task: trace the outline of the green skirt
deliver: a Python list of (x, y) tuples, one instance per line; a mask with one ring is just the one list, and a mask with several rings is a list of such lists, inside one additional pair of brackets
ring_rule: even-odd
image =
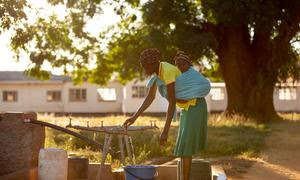
[(190, 156), (198, 154), (198, 153), (206, 148), (207, 140), (207, 118), (208, 120), (207, 106), (205, 98), (198, 98), (195, 106), (190, 106), (188, 110), (182, 110), (181, 114), (180, 115), (180, 125), (177, 138), (176, 145), (174, 152), (174, 156), (180, 156), (178, 157), (186, 156)]

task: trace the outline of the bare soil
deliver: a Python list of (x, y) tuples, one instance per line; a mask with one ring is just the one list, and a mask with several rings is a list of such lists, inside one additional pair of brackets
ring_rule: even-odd
[(259, 180), (264, 179), (281, 180), (285, 180), (289, 179), (294, 180), (300, 180), (300, 120), (296, 121), (285, 120), (281, 122), (270, 124), (272, 131), (268, 137), (267, 136), (265, 147), (262, 152), (260, 156), (247, 172), (244, 174), (242, 174), (242, 179), (249, 180)]

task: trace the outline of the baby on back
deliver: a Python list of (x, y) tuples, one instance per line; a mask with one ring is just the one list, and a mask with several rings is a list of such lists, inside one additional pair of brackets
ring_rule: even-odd
[[(181, 71), (181, 75), (180, 75), (176, 78), (175, 85), (175, 96), (177, 104), (180, 108), (184, 109), (188, 109), (189, 105), (191, 104), (195, 104), (197, 98), (201, 98), (204, 97), (209, 94), (211, 87), (210, 82), (201, 74), (195, 70), (189, 60), (188, 56), (181, 52), (178, 52), (174, 58), (177, 68)], [(154, 76), (148, 81), (147, 86), (149, 89), (154, 83), (157, 85), (159, 93), (162, 95), (160, 96), (167, 98), (167, 90), (166, 86), (162, 80), (156, 76)]]
[(182, 73), (181, 75), (176, 78), (175, 89), (176, 99), (179, 101), (184, 100), (188, 100), (196, 98), (204, 97), (209, 94), (211, 87), (209, 80), (208, 80), (201, 74), (193, 68), (188, 56), (186, 55), (182, 52), (178, 52), (174, 58), (175, 62), (175, 64)]

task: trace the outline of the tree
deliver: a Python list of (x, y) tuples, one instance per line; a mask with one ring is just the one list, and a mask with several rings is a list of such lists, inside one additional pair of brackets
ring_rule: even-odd
[[(293, 41), (299, 36), (300, 10), (300, 1), (268, 0), (264, 1), (252, 0), (229, 0), (225, 1), (219, 0), (205, 0), (192, 2), (176, 0), (168, 1), (158, 0), (148, 2), (142, 6), (143, 18), (143, 22), (147, 25), (148, 33), (147, 37), (152, 37), (151, 41), (164, 50), (173, 46), (178, 47), (191, 54), (195, 61), (200, 61), (203, 56), (207, 57), (214, 60), (213, 55), (217, 56), (216, 60), (220, 67), (224, 81), (225, 81), (228, 95), (228, 101), (227, 114), (238, 113), (248, 116), (253, 116), (261, 121), (268, 121), (277, 116), (273, 103), (273, 93), (276, 83), (287, 78), (299, 79), (300, 71), (299, 52), (293, 45)], [(130, 34), (127, 34), (117, 40), (117, 44), (122, 46), (121, 42), (126, 40)], [(111, 49), (118, 47), (113, 45)], [(135, 32), (131, 36), (136, 36)]]
[[(33, 69), (29, 70), (33, 74), (39, 74), (40, 68), (44, 61), (48, 61), (55, 67), (73, 65), (75, 69), (73, 75), (78, 79), (90, 78), (95, 83), (106, 83), (113, 72), (118, 72), (119, 79), (124, 81), (143, 76), (137, 60), (140, 52), (146, 47), (158, 47), (163, 53), (165, 59), (172, 61), (172, 56), (179, 47), (190, 54), (195, 63), (200, 63), (204, 57), (215, 67), (219, 67), (226, 85), (228, 96), (227, 113), (238, 113), (248, 116), (253, 116), (261, 121), (268, 121), (277, 116), (273, 104), (273, 93), (276, 83), (287, 78), (300, 79), (299, 50), (293, 46), (299, 36), (300, 8), (300, 1), (296, 0), (225, 0), (198, 0), (193, 1), (179, 0), (161, 0), (149, 1), (141, 5), (139, 0), (107, 1), (78, 1), (70, 0), (66, 1), (52, 0), (51, 4), (64, 3), (68, 8), (68, 14), (65, 21), (60, 21), (54, 16), (48, 20), (40, 19), (37, 24), (25, 26), (17, 31), (12, 44), (17, 53), (21, 49), (31, 53), (30, 58), (35, 65)], [(101, 33), (98, 37), (92, 37), (89, 33), (84, 31), (84, 26), (88, 19), (101, 12), (101, 4), (106, 3), (115, 4), (115, 11), (122, 17), (122, 21), (114, 28), (107, 30), (114, 32), (108, 45), (108, 51), (104, 51), (100, 47), (105, 38), (105, 33)], [(127, 9), (139, 9), (142, 13), (142, 21), (137, 20), (139, 16)], [(97, 66), (91, 72), (86, 65), (93, 59)], [(29, 52), (29, 45), (36, 41), (35, 50)], [(82, 42), (80, 47), (75, 42)]]
[(27, 18), (25, 12), (24, 14), (24, 9), (29, 6), (26, 1), (27, 0), (3, 0), (5, 1), (0, 1), (0, 22), (1, 20), (0, 27), (0, 34), (4, 31), (9, 29), (13, 25), (17, 23), (22, 20), (26, 19)]

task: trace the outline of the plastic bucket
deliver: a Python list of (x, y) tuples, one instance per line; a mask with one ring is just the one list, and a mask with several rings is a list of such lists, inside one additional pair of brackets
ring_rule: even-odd
[(152, 166), (126, 166), (122, 168), (124, 168), (126, 180), (155, 180), (158, 174), (156, 168), (158, 167)]

